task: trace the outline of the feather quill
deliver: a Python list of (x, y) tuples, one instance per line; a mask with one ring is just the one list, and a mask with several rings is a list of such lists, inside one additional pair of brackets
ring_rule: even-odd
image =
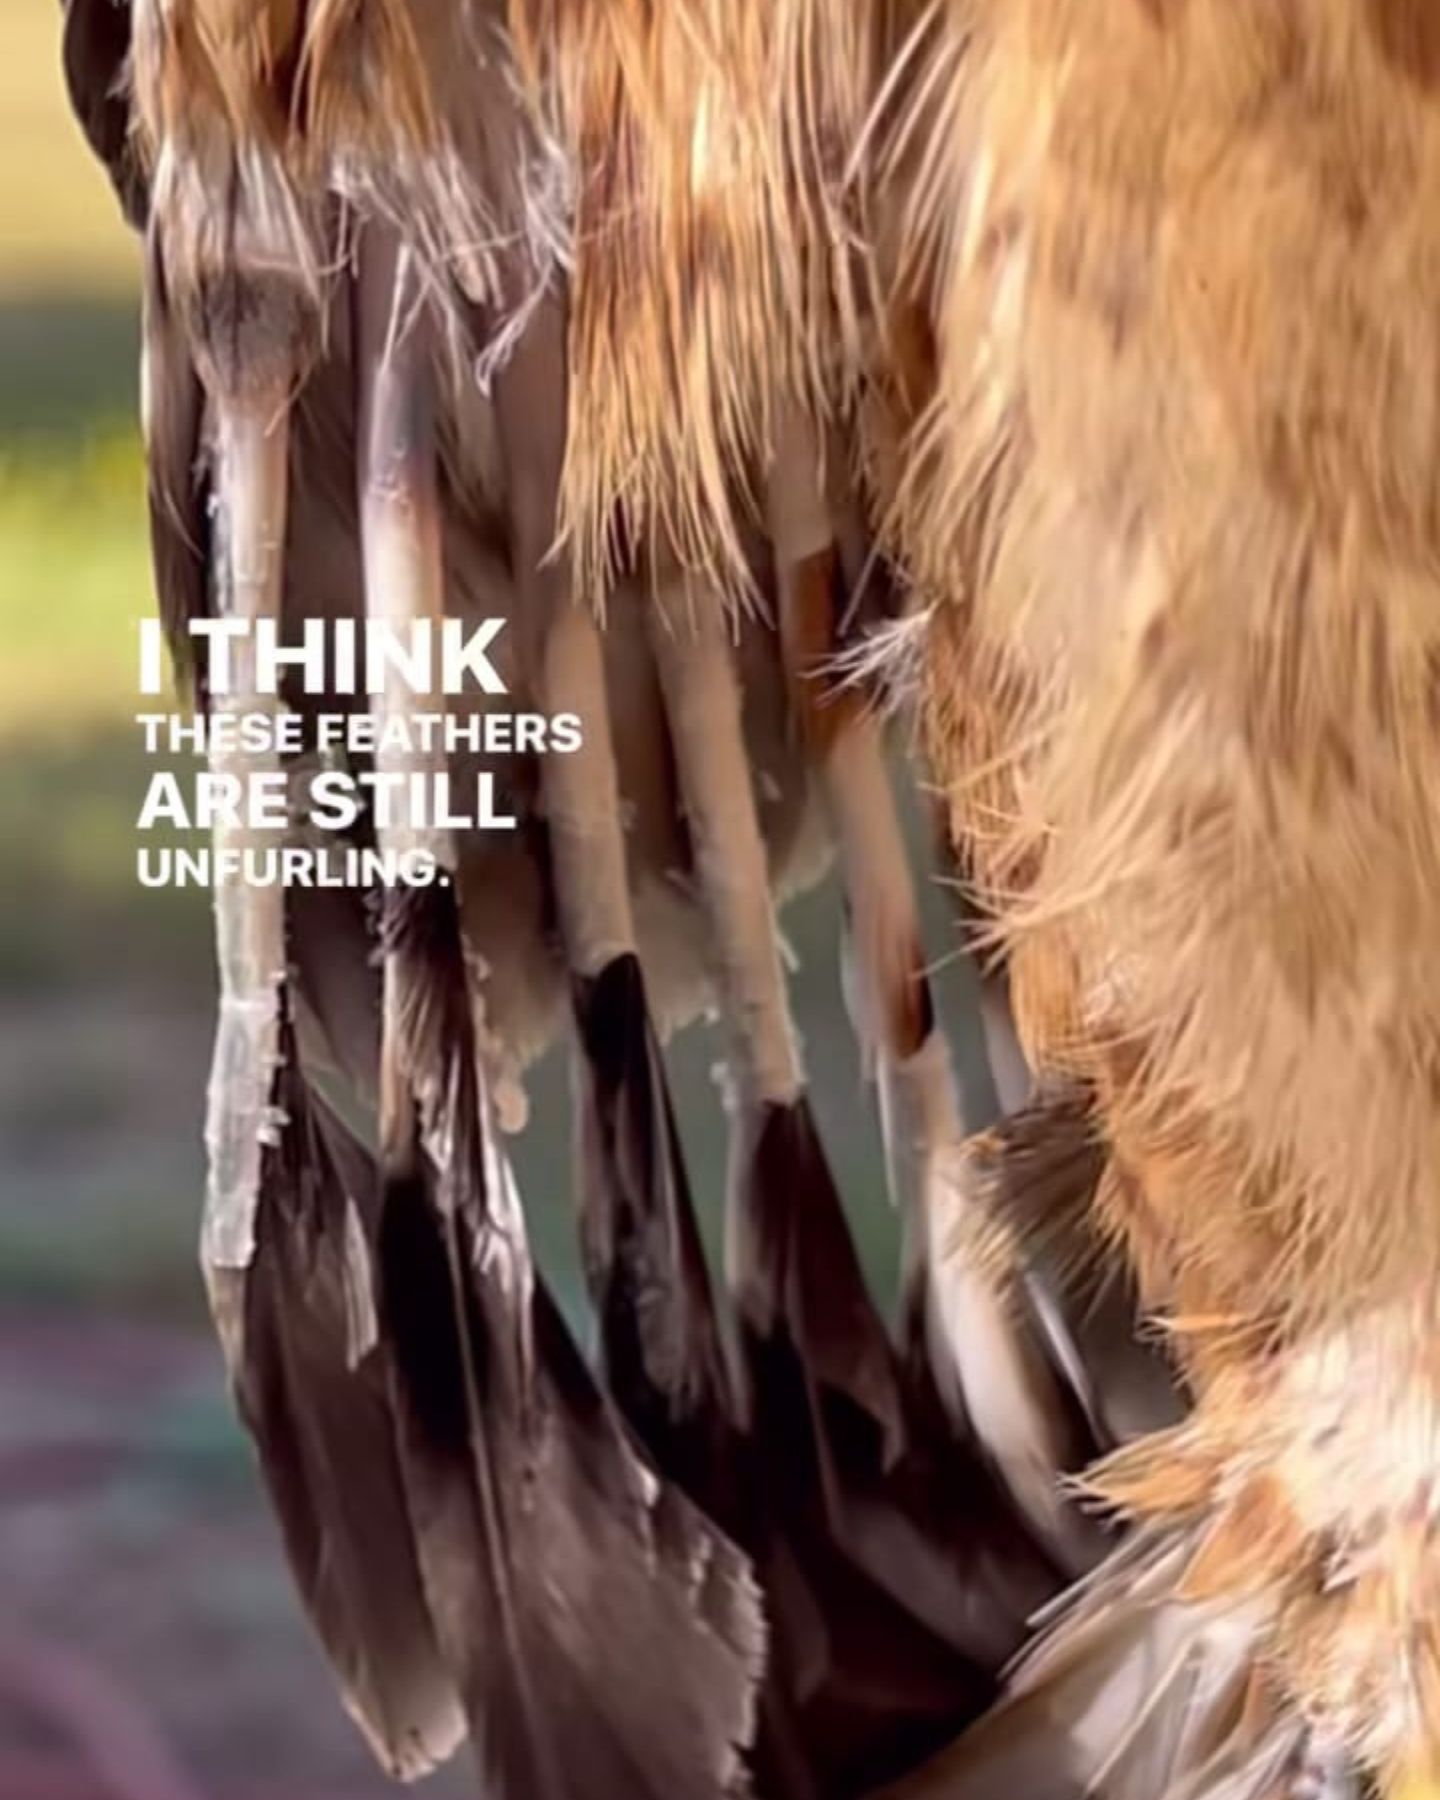
[[(447, 884), (386, 894), (381, 1090), (381, 1323), (395, 1351), (401, 1451), (424, 1580), (441, 1648), (460, 1688), (487, 1783), (526, 1800), (603, 1800), (618, 1792), (731, 1796), (742, 1790), (765, 1637), (746, 1558), (641, 1460), (578, 1354), (531, 1261), (523, 1219), (492, 1117), (453, 880), (458, 865), (448, 832), (426, 833)], [(442, 609), (434, 441), (428, 418), (432, 347), (406, 253), (374, 230), (362, 241), (360, 282), (361, 484), (368, 608), (434, 619)], [(379, 700), (401, 712), (414, 700), (399, 688)]]

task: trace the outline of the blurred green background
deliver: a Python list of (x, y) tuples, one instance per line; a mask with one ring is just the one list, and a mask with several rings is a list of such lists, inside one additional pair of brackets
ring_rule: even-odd
[[(194, 1251), (202, 1176), (200, 1132), (213, 992), (206, 896), (141, 890), (134, 877), (135, 819), (145, 772), (133, 723), (135, 622), (151, 608), (136, 419), (138, 254), (64, 104), (57, 0), (0, 0), (0, 938), (0, 1593), (0, 1800), (284, 1800), (356, 1800), (390, 1791), (369, 1766), (299, 1620), (206, 1325)], [(878, 1289), (894, 1294), (896, 1237), (883, 1200), (878, 1145), (836, 980), (838, 903), (832, 890), (809, 899), (785, 924), (798, 959), (796, 995), (820, 1118)], [(576, 1304), (564, 1066), (555, 1058), (535, 1082), (533, 1121), (517, 1153), (536, 1238), (568, 1305)], [(719, 1043), (702, 1029), (674, 1047), (674, 1072), (696, 1182), (713, 1231), (723, 1174), (723, 1125), (712, 1075)], [(946, 967), (945, 1010), (968, 1016), (962, 973)], [(952, 936), (941, 897), (932, 893), (935, 946)], [(426, 1792), (469, 1792), (463, 1772), (450, 1772)]]

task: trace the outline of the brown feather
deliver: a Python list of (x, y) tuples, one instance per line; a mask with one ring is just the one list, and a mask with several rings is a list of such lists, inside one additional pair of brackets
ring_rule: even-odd
[(465, 1735), (465, 1718), (438, 1649), (420, 1577), (410, 1513), (396, 1448), (387, 1346), (375, 1342), (372, 1288), (377, 1178), (373, 1160), (305, 1085), (294, 1036), (287, 1034), (275, 1101), (287, 1120), (279, 1144), (269, 1151), (256, 1222), (256, 1254), (248, 1270), (212, 1270), (208, 1285), (220, 1335), (227, 1346), (237, 1407), (255, 1443), (300, 1596), (335, 1667), (346, 1702), (385, 1768), (400, 1779), (413, 1779), (447, 1758)]
[(775, 1611), (775, 1680), (820, 1794), (851, 1795), (905, 1768), (984, 1707), (998, 1669), (1020, 1645), (1024, 1620), (1056, 1587), (1055, 1573), (1006, 1505), (969, 1445), (924, 1428), (909, 1406), (889, 1337), (869, 1298), (820, 1146), (805, 1101), (763, 1108), (733, 1184), (732, 1277), (766, 1528), (757, 1562)]
[(581, 1232), (587, 1279), (597, 1314), (606, 1387), (662, 1471), (733, 1531), (738, 1521), (739, 1445), (737, 1407), (658, 1048), (648, 1019), (639, 964), (629, 955), (613, 962), (592, 980), (580, 982), (575, 1004), (580, 1105)]
[(195, 681), (203, 699), (203, 672), (196, 671), (189, 624), (208, 612), (207, 586), (211, 557), (209, 503), (212, 480), (203, 447), (205, 397), (183, 329), (170, 304), (158, 243), (152, 238), (148, 246), (142, 318), (142, 407), (146, 455), (147, 495), (152, 565), (158, 608), (173, 662), (182, 679)]
[[(1010, 956), (1022, 1036), (1036, 1068), (1088, 1084), (1120, 1175), (1127, 1246), (1199, 1392), (1187, 1442), (1221, 1505), (1267, 1459), (1282, 1469), (1288, 1509), (1307, 1524), (1305, 1553), (1274, 1537), (1268, 1572), (1278, 1664), (1300, 1710), (1382, 1769), (1426, 1761), (1437, 1745), (1412, 1672), (1380, 1657), (1371, 1593), (1333, 1572), (1323, 1602), (1287, 1609), (1336, 1538), (1374, 1554), (1414, 1635), (1427, 1630), (1436, 1597), (1399, 1577), (1409, 1541), (1407, 1498), (1435, 1488), (1433, 1360), (1386, 1347), (1419, 1342), (1440, 1265), (1434, 1143), (1437, 997), (1423, 947), (1440, 858), (1432, 799), (1434, 614), (1424, 597), (1437, 542), (1430, 370), (1440, 365), (1430, 279), (1440, 241), (1424, 196), (1440, 155), (1440, 112), (1425, 78), (1426, 46), (1398, 9), (1342, 0), (1296, 9), (982, 0), (939, 10), (913, 70), (916, 103), (881, 167), (904, 220), (910, 266), (926, 270), (936, 377), (890, 502), (893, 545), (932, 606), (921, 658), (930, 747)], [(1339, 1394), (1374, 1393), (1366, 1432), (1335, 1431)], [(1377, 1494), (1378, 1469), (1406, 1471)]]
[(113, 0), (63, 0), (62, 62), (68, 97), (91, 148), (108, 173), (128, 222), (137, 229), (143, 228), (148, 203), (144, 178), (131, 141), (129, 96), (126, 90), (130, 44), (130, 15), (128, 5), (116, 5)]
[(1257, 1718), (1250, 1701), (1256, 1618), (1242, 1610), (1194, 1607), (1176, 1600), (1174, 1586), (1188, 1546), (1162, 1537), (1133, 1542), (1093, 1579), (1021, 1666), (1006, 1697), (974, 1730), (926, 1768), (884, 1792), (887, 1800), (989, 1800), (1020, 1793), (1032, 1800), (1259, 1800), (1281, 1800), (1299, 1769), (1305, 1746), (1303, 1729), (1278, 1711), (1273, 1690)]
[(406, 1147), (392, 1128), (381, 1237), (382, 1321), (396, 1352), (403, 1466), (419, 1533), (419, 1557), (442, 1648), (463, 1692), (486, 1779), (507, 1795), (604, 1800), (621, 1791), (667, 1797), (679, 1791), (724, 1799), (741, 1791), (765, 1638), (747, 1563), (681, 1496), (639, 1460), (584, 1366), (530, 1261), (518, 1205), (485, 1109), (452, 893), (418, 889), (387, 916), (388, 1039), (393, 1075), (416, 1099), (416, 1136)]

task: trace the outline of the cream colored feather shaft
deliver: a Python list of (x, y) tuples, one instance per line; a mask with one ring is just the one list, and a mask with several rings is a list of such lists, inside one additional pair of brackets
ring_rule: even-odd
[[(363, 233), (357, 254), (357, 367), (360, 392), (359, 447), (360, 519), (367, 619), (402, 628), (424, 621), (437, 628), (444, 612), (444, 587), (435, 452), (429, 319), (420, 272), (412, 256), (389, 227), (372, 224)], [(380, 834), (390, 850), (429, 852), (453, 880), (458, 863), (452, 832), (429, 824), (394, 819)], [(433, 709), (438, 699), (415, 690), (392, 669), (372, 704), (381, 724)], [(378, 752), (381, 770), (437, 775), (447, 767), (443, 747)]]
[(767, 858), (759, 823), (741, 720), (741, 694), (729, 639), (730, 619), (711, 593), (684, 579), (671, 586), (647, 614), (702, 896), (713, 926), (718, 977), (736, 1047), (742, 1097), (751, 1104), (794, 1101), (803, 1082), (779, 954)]
[[(273, 1115), (274, 1076), (279, 1056), (279, 1016), (286, 961), (283, 889), (277, 885), (251, 888), (238, 880), (217, 885), (215, 898), (220, 1000), (205, 1129), (209, 1165), (201, 1252), (207, 1267), (241, 1269), (249, 1264), (255, 1250), (255, 1220), (265, 1148), (276, 1141), (280, 1123)], [(280, 620), (288, 486), (289, 396), (283, 384), (268, 392), (237, 397), (229, 393), (212, 396), (217, 422), (220, 555), (214, 597), (221, 616), (250, 623)], [(251, 635), (232, 644), (232, 681), (210, 701), (214, 714), (279, 713), (282, 701), (256, 691)], [(211, 771), (246, 778), (280, 768), (277, 752), (211, 751)], [(220, 824), (215, 831), (216, 850), (242, 850), (266, 841), (253, 827)]]
[[(935, 1019), (924, 970), (919, 909), (876, 713), (845, 691), (826, 693), (825, 657), (835, 654), (834, 584), (836, 549), (818, 435), (795, 409), (788, 410), (767, 485), (767, 517), (775, 552), (785, 646), (798, 710), (819, 769), (839, 844), (856, 972), (860, 1032), (875, 1061), (890, 1188), (904, 1215), (907, 1280), (920, 1285), (928, 1355), (942, 1399), (973, 1426), (1019, 1502), (1049, 1542), (1064, 1544), (1067, 1534), (1058, 1477), (1066, 1459), (1055, 1384), (1024, 1327), (1025, 1294), (1016, 1245), (989, 1228), (969, 1193), (958, 1148), (965, 1128), (949, 1046)], [(978, 1123), (983, 1107), (977, 1094), (967, 1110)]]
[(1010, 1000), (1008, 980), (1001, 970), (982, 970), (980, 976), (980, 1018), (988, 1062), (1001, 1114), (1009, 1115), (1021, 1109), (1031, 1096), (1033, 1077), (1017, 1034)]
[(541, 306), (514, 345), (494, 384), (494, 415), (504, 469), (517, 604), (516, 627), (536, 664), (540, 705), (550, 715), (573, 713), (581, 723), (582, 741), (575, 751), (541, 758), (540, 779), (566, 961), (573, 974), (591, 978), (637, 945), (629, 885), (629, 864), (601, 631), (596, 610), (578, 591), (568, 559), (556, 553), (557, 515), (567, 407), (565, 312), (558, 300)]
[(867, 1059), (875, 1074), (890, 1196), (903, 1216), (906, 1290), (932, 1293), (931, 1248), (938, 1234), (926, 1217), (939, 1197), (929, 1191), (938, 1150), (957, 1143), (963, 1131), (948, 1046), (935, 1026), (922, 961), (919, 914), (907, 853), (889, 781), (879, 718), (850, 692), (832, 687), (828, 663), (838, 650), (835, 585), (839, 565), (835, 525), (826, 493), (819, 433), (796, 407), (781, 407), (776, 451), (765, 482), (766, 524), (774, 551), (782, 649), (801, 735), (819, 776), (828, 814), (837, 838), (848, 913), (844, 991)]
[[(869, 1049), (893, 1072), (907, 1066), (924, 1090), (915, 1094), (914, 1121), (925, 1134), (921, 1147), (937, 1132), (952, 1140), (960, 1135), (960, 1119), (942, 1056), (914, 1061), (934, 1027), (924, 970), (919, 911), (908, 857), (886, 765), (879, 717), (847, 693), (830, 690), (826, 660), (838, 650), (833, 581), (821, 593), (801, 584), (801, 571), (817, 556), (835, 569), (836, 533), (825, 493), (819, 436), (796, 408), (786, 408), (766, 486), (767, 525), (774, 549), (781, 619), (781, 637), (796, 708), (818, 770), (839, 846), (859, 985), (860, 1024)], [(807, 616), (818, 603), (824, 617)]]
[(542, 785), (563, 935), (570, 967), (577, 975), (596, 976), (618, 956), (635, 951), (636, 943), (628, 881), (626, 851), (599, 626), (589, 609), (566, 595), (556, 597), (545, 633), (542, 655), (542, 685), (547, 711), (576, 713), (583, 725), (583, 744), (574, 753), (547, 756), (543, 764)]

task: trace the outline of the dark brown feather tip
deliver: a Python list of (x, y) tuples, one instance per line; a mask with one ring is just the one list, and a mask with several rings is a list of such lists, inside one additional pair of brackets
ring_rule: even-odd
[[(870, 1299), (807, 1104), (766, 1106), (756, 1120), (735, 1203), (741, 1210), (736, 1293), (752, 1409), (751, 1425), (761, 1533), (757, 1558), (773, 1613), (776, 1728), (767, 1743), (785, 1790), (848, 1797), (894, 1776), (945, 1741), (989, 1704), (1000, 1669), (1021, 1645), (1026, 1617), (1055, 1592), (1057, 1578), (968, 1446), (916, 1433), (890, 1339)], [(794, 1789), (793, 1766), (799, 1761), (813, 1787)]]
[(231, 1372), (237, 1407), (255, 1443), (299, 1594), (336, 1669), (346, 1701), (386, 1769), (403, 1780), (422, 1775), (453, 1752), (466, 1730), (455, 1689), (441, 1661), (425, 1598), (396, 1447), (386, 1346), (367, 1342), (376, 1182), (373, 1159), (303, 1082), (293, 1038), (288, 1032), (276, 1101), (287, 1119), (280, 1142), (265, 1157), (254, 1260), (247, 1272), (211, 1272), (216, 1313), (235, 1308), (240, 1330), (221, 1330), (235, 1358)]
[(398, 1073), (409, 1081), (415, 1132), (411, 1155), (400, 1157), (393, 1117), (385, 1134), (393, 1155), (381, 1226), (382, 1328), (395, 1353), (401, 1450), (427, 1591), (442, 1648), (463, 1695), (487, 1783), (507, 1800), (730, 1799), (748, 1787), (746, 1764), (764, 1658), (764, 1629), (747, 1559), (671, 1485), (643, 1463), (580, 1356), (533, 1266), (518, 1207), (485, 1104), (453, 889), (388, 894), (384, 931), (387, 957), (386, 1094)]
[(581, 1231), (587, 1281), (598, 1318), (605, 1379), (610, 1393), (658, 1465), (716, 1519), (734, 1528), (737, 1451), (736, 1403), (662, 1061), (650, 1023), (639, 961), (627, 953), (575, 988)]

